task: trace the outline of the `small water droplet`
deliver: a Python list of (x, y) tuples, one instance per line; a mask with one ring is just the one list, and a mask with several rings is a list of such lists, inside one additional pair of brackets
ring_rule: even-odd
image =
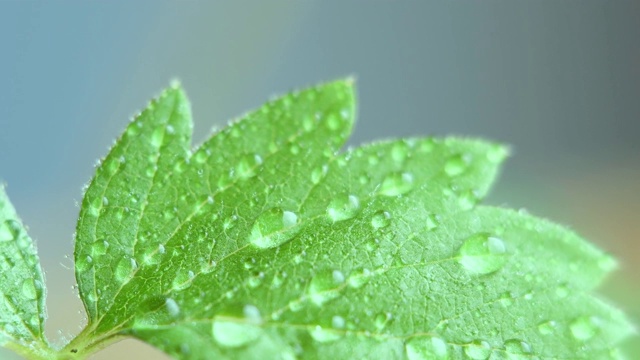
[(404, 194), (412, 190), (414, 185), (413, 180), (413, 174), (406, 172), (394, 172), (386, 176), (380, 186), (378, 191), (381, 195), (390, 196), (396, 196)]
[(339, 291), (345, 279), (343, 273), (338, 270), (334, 270), (332, 271), (324, 271), (315, 275), (310, 282), (308, 289), (309, 296), (312, 302), (319, 306), (339, 296)]
[(158, 148), (162, 145), (164, 137), (164, 129), (160, 127), (158, 127), (152, 132), (150, 140), (150, 143), (153, 147)]
[(557, 287), (555, 292), (558, 297), (561, 298), (565, 298), (571, 293), (566, 285), (561, 285)]
[(179, 316), (180, 312), (180, 308), (179, 306), (174, 299), (168, 297), (165, 301), (165, 307), (170, 316), (174, 317), (174, 318)]
[(509, 152), (507, 147), (500, 145), (496, 144), (492, 146), (491, 146), (486, 155), (488, 160), (494, 163), (498, 163), (503, 161), (508, 155)]
[(385, 328), (392, 318), (392, 314), (388, 312), (384, 312), (382, 313), (378, 313), (374, 319), (374, 323), (375, 327), (379, 330), (383, 330), (381, 329)]
[(569, 326), (571, 333), (576, 340), (585, 341), (590, 339), (596, 335), (598, 331), (600, 326), (600, 322), (598, 318), (593, 316), (583, 316), (577, 318), (571, 322)]
[(299, 228), (295, 227), (298, 221), (297, 215), (292, 212), (283, 210), (279, 208), (273, 208), (260, 214), (255, 221), (249, 236), (248, 241), (257, 247), (263, 249), (277, 247), (291, 240), (298, 232)]
[(477, 360), (483, 360), (487, 359), (490, 355), (492, 351), (490, 344), (488, 342), (481, 340), (477, 340), (465, 345), (464, 351), (467, 356), (472, 359)]
[(432, 231), (436, 229), (439, 225), (440, 221), (439, 216), (435, 214), (430, 214), (426, 216), (426, 230), (428, 231)]
[(465, 190), (467, 191), (462, 191), (459, 195), (458, 199), (458, 203), (461, 209), (464, 210), (469, 210), (473, 209), (478, 202), (479, 200), (477, 195), (475, 191), (473, 190)]
[(340, 316), (336, 315), (332, 317), (332, 327), (338, 329), (342, 329), (344, 328), (346, 323), (344, 318)]
[(329, 204), (327, 208), (327, 214), (332, 221), (335, 222), (351, 219), (357, 215), (360, 209), (360, 203), (358, 198), (354, 195), (349, 195), (343, 194), (335, 197)]
[(505, 244), (502, 240), (487, 233), (478, 233), (466, 239), (460, 249), (458, 261), (465, 269), (471, 273), (480, 275), (492, 273), (502, 268), (507, 261)]
[(503, 293), (499, 300), (502, 306), (507, 307), (511, 306), (512, 305), (514, 301), (513, 296), (510, 292), (507, 292)]
[(470, 160), (468, 157), (460, 154), (453, 156), (449, 158), (445, 164), (444, 170), (447, 175), (452, 177), (457, 176), (463, 173), (468, 167)]
[(408, 360), (443, 360), (448, 359), (448, 350), (446, 342), (442, 339), (438, 337), (422, 338), (424, 337), (414, 337), (405, 343), (405, 349)]
[(182, 290), (187, 288), (191, 286), (191, 283), (195, 275), (192, 271), (188, 271), (180, 270), (177, 274), (172, 283), (172, 288), (175, 290)]
[(26, 280), (22, 282), (22, 293), (25, 298), (29, 300), (33, 300), (37, 298), (37, 293), (33, 280), (29, 279)]
[(158, 249), (158, 253), (160, 254), (164, 254), (166, 250), (165, 249), (164, 245), (163, 244), (159, 244)]
[(374, 214), (371, 221), (371, 225), (372, 225), (374, 229), (384, 228), (389, 226), (391, 222), (391, 215), (386, 211), (380, 210)]
[(557, 323), (555, 321), (551, 320), (552, 321), (546, 321), (539, 324), (538, 325), (538, 332), (543, 335), (548, 335), (554, 333), (557, 327)]
[(243, 309), (243, 313), (242, 317), (237, 316), (219, 316), (215, 318), (212, 327), (212, 333), (216, 342), (223, 347), (232, 348), (240, 347), (248, 344), (258, 339), (262, 333), (262, 329), (260, 326), (262, 323), (262, 318), (258, 309), (252, 305), (246, 305)]

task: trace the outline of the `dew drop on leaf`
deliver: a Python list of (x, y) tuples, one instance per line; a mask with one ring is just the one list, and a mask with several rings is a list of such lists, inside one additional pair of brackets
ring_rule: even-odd
[(412, 174), (407, 172), (395, 172), (387, 175), (382, 182), (379, 189), (379, 193), (386, 196), (396, 196), (404, 194), (412, 190), (414, 185), (413, 181), (414, 181)]
[(552, 320), (550, 321), (546, 321), (539, 324), (538, 325), (538, 332), (543, 335), (547, 335), (551, 334), (556, 331), (557, 326), (557, 322), (556, 322)]
[(457, 176), (463, 173), (467, 169), (469, 162), (468, 158), (463, 155), (459, 154), (453, 156), (449, 158), (445, 164), (444, 170), (447, 175), (452, 177)]
[(313, 184), (318, 184), (327, 173), (328, 172), (328, 168), (327, 164), (322, 166), (314, 169), (311, 173), (311, 180)]
[(272, 208), (259, 215), (254, 224), (249, 235), (249, 242), (255, 246), (263, 249), (277, 247), (289, 241), (295, 236), (299, 229), (294, 227), (298, 221), (297, 215), (290, 211), (284, 211), (279, 208)]
[(322, 343), (331, 342), (340, 339), (340, 333), (332, 329), (326, 329), (318, 325), (308, 332), (314, 340)]
[(171, 298), (167, 298), (165, 301), (165, 307), (170, 316), (174, 317), (178, 317), (180, 313), (180, 308), (176, 301), (175, 300)]
[(374, 229), (384, 228), (390, 225), (391, 221), (391, 215), (386, 211), (380, 210), (374, 214), (371, 220), (371, 224)]
[(355, 271), (351, 273), (347, 281), (347, 283), (350, 287), (355, 288), (359, 288), (366, 284), (369, 280), (371, 275), (372, 275), (371, 271), (365, 268), (366, 269), (360, 269)]
[(443, 360), (448, 359), (448, 350), (446, 342), (442, 339), (438, 337), (425, 338), (423, 337), (415, 337), (406, 342), (405, 349), (408, 360)]
[(320, 306), (330, 300), (337, 298), (339, 295), (339, 291), (345, 279), (343, 274), (338, 270), (331, 271), (323, 271), (315, 275), (310, 282), (308, 289), (309, 296), (312, 302), (319, 306)]
[(220, 316), (215, 318), (212, 325), (212, 333), (216, 342), (223, 347), (232, 348), (240, 347), (248, 344), (258, 339), (262, 333), (262, 328), (260, 327), (262, 320), (259, 310), (254, 305), (246, 305), (243, 310), (243, 317), (230, 317)]
[(335, 197), (329, 204), (326, 211), (330, 219), (335, 222), (351, 219), (357, 215), (360, 209), (360, 203), (358, 198), (354, 195), (341, 194)]
[(477, 340), (465, 345), (464, 351), (467, 356), (471, 359), (478, 360), (483, 360), (487, 359), (490, 355), (492, 351), (490, 344), (488, 342), (481, 340)]
[(338, 329), (342, 329), (344, 328), (346, 323), (344, 318), (338, 315), (332, 317), (332, 327)]
[(23, 281), (22, 286), (22, 293), (25, 298), (31, 300), (33, 300), (37, 298), (37, 292), (32, 279), (27, 279)]
[(496, 271), (503, 267), (507, 260), (506, 253), (506, 248), (504, 242), (498, 238), (486, 233), (479, 233), (467, 238), (459, 250), (458, 262), (470, 273), (479, 275), (488, 274)]
[(428, 231), (432, 231), (436, 229), (439, 225), (440, 221), (438, 216), (434, 214), (430, 214), (426, 216), (426, 230)]
[(0, 223), (0, 241), (11, 241), (15, 239), (19, 234), (19, 227), (14, 220), (10, 219)]
[(132, 276), (133, 271), (137, 268), (137, 262), (132, 258), (122, 257), (118, 262), (115, 269), (114, 275), (117, 281), (123, 282)]
[(596, 335), (599, 329), (599, 321), (596, 317), (590, 316), (583, 316), (577, 318), (571, 322), (569, 326), (572, 336), (576, 339), (580, 341), (585, 341), (590, 339)]
[(252, 177), (256, 175), (256, 171), (258, 166), (262, 164), (262, 159), (259, 155), (255, 154), (247, 154), (242, 157), (235, 168), (235, 172), (236, 176), (242, 179), (247, 179)]
[(377, 314), (374, 320), (374, 324), (376, 328), (376, 329), (381, 330), (386, 327), (389, 322), (392, 318), (392, 317), (391, 313), (386, 312), (382, 312)]

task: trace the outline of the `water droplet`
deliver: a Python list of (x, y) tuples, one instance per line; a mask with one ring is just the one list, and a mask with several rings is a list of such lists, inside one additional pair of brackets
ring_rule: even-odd
[(379, 189), (379, 193), (386, 196), (396, 196), (404, 194), (412, 190), (414, 185), (413, 180), (413, 176), (411, 173), (403, 172), (395, 172), (386, 176), (381, 184)]
[(409, 148), (408, 144), (404, 141), (400, 141), (396, 143), (392, 146), (391, 152), (391, 156), (394, 161), (398, 163), (402, 163), (407, 157), (409, 153)]
[(172, 283), (172, 288), (175, 290), (182, 290), (187, 288), (191, 286), (191, 283), (195, 275), (192, 270), (190, 271), (180, 270), (177, 274)]
[(464, 210), (469, 210), (473, 209), (478, 202), (479, 200), (477, 195), (475, 191), (471, 190), (467, 190), (460, 193), (458, 199), (458, 203), (461, 209)]
[(262, 333), (262, 329), (260, 326), (262, 323), (262, 318), (258, 309), (252, 305), (246, 305), (243, 309), (243, 313), (242, 317), (234, 316), (220, 316), (216, 317), (212, 325), (212, 333), (216, 342), (223, 347), (232, 348), (240, 347), (248, 344), (258, 339)]
[(25, 298), (29, 300), (33, 300), (37, 298), (37, 293), (33, 280), (29, 279), (26, 280), (22, 282), (22, 293)]
[(406, 342), (405, 349), (408, 360), (443, 360), (448, 359), (448, 350), (446, 342), (442, 339), (438, 337), (425, 338), (421, 337), (415, 337)]
[(436, 229), (439, 225), (440, 221), (439, 216), (434, 214), (430, 214), (426, 216), (426, 230), (428, 231), (432, 231)]
[(152, 132), (150, 140), (150, 143), (153, 147), (158, 148), (162, 145), (164, 137), (164, 129), (160, 127), (158, 127)]
[(165, 249), (164, 245), (163, 244), (159, 244), (158, 249), (158, 253), (160, 254), (164, 254), (166, 250)]
[(374, 229), (384, 228), (390, 225), (391, 221), (391, 216), (389, 212), (380, 210), (373, 215), (371, 222), (372, 225)]
[(9, 219), (0, 224), (0, 241), (11, 241), (18, 237), (20, 232), (20, 226), (16, 221)]
[(599, 319), (593, 316), (584, 316), (578, 318), (571, 322), (569, 326), (571, 333), (576, 340), (585, 341), (590, 339), (596, 335), (598, 331), (600, 326)]
[(340, 316), (337, 315), (332, 317), (332, 327), (338, 329), (342, 329), (344, 328), (346, 323), (344, 318)]
[(392, 314), (388, 312), (383, 312), (385, 313), (381, 313), (377, 314), (374, 320), (374, 324), (375, 326), (378, 330), (382, 330), (389, 323), (392, 318)]
[(299, 228), (295, 226), (298, 220), (295, 213), (288, 211), (284, 211), (279, 208), (273, 208), (260, 214), (255, 221), (249, 236), (249, 242), (255, 246), (263, 249), (277, 247), (291, 240), (298, 232)]
[(258, 166), (262, 164), (262, 158), (256, 154), (252, 155), (248, 154), (243, 156), (240, 160), (235, 169), (235, 175), (242, 179), (247, 179), (252, 177), (256, 175), (256, 171)]
[(335, 222), (346, 220), (355, 217), (358, 213), (360, 209), (360, 205), (359, 200), (355, 195), (349, 195), (343, 194), (335, 197), (329, 204), (327, 208), (327, 214), (332, 221)]
[(365, 269), (360, 269), (355, 271), (351, 273), (347, 281), (348, 285), (353, 288), (359, 288), (366, 284), (369, 280), (372, 273), (369, 269), (363, 268)]
[(490, 344), (488, 342), (480, 340), (477, 340), (465, 345), (464, 351), (467, 356), (472, 359), (477, 360), (482, 360), (487, 359), (490, 355), (492, 351)]
[(463, 173), (468, 167), (470, 160), (468, 157), (460, 154), (453, 156), (449, 158), (445, 164), (444, 170), (447, 175), (452, 177), (457, 176)]
[(505, 307), (508, 307), (512, 305), (514, 301), (513, 296), (510, 292), (506, 292), (504, 293), (503, 293), (499, 301), (500, 301), (501, 305)]
[[(504, 344), (505, 350), (508, 354), (519, 355), (527, 354), (531, 354), (531, 347), (528, 343), (518, 339), (509, 339), (511, 340), (506, 340)], [(515, 357), (509, 356), (510, 359), (514, 360), (522, 358), (524, 360), (524, 357)]]
[(137, 264), (136, 259), (123, 257), (118, 263), (115, 270), (114, 275), (117, 281), (123, 282), (129, 279), (133, 274), (133, 273), (137, 268)]
[(556, 322), (552, 320), (553, 321), (548, 321), (538, 324), (538, 330), (540, 334), (544, 335), (548, 335), (554, 333), (557, 327), (557, 323)]
[(471, 273), (480, 275), (492, 273), (503, 267), (507, 260), (506, 253), (506, 248), (504, 243), (501, 239), (492, 236), (486, 233), (478, 233), (466, 239), (460, 249), (458, 261), (465, 269)]
[(508, 155), (509, 152), (507, 147), (500, 145), (496, 144), (492, 146), (491, 146), (486, 155), (488, 160), (494, 163), (498, 163), (503, 161)]
[(338, 270), (332, 271), (323, 271), (315, 275), (310, 282), (308, 290), (309, 296), (312, 302), (319, 306), (320, 306), (330, 300), (337, 298), (339, 295), (339, 291), (345, 279), (343, 273)]
[(330, 342), (340, 339), (340, 333), (332, 329), (325, 329), (320, 326), (315, 326), (309, 333), (314, 340), (321, 343)]
[(179, 306), (174, 299), (168, 297), (165, 301), (165, 307), (170, 316), (175, 318), (176, 316), (177, 318), (180, 313), (180, 308)]
[(319, 167), (311, 171), (311, 180), (313, 184), (318, 184), (326, 175), (328, 171), (328, 166), (326, 165), (321, 166), (323, 167)]
[(339, 117), (334, 114), (329, 114), (327, 117), (326, 121), (327, 127), (331, 130), (335, 130), (339, 129), (342, 121)]

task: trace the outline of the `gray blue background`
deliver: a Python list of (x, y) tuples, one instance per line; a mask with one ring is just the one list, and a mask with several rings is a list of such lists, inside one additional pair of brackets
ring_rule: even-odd
[[(359, 120), (350, 144), (355, 145), (376, 139), (414, 135), (473, 135), (512, 144), (514, 152), (488, 202), (521, 208), (568, 225), (620, 258), (621, 267), (606, 287), (609, 296), (639, 320), (640, 215), (640, 1), (595, 1), (587, 0), (418, 2), (414, 1), (252, 1), (204, 2), (187, 1), (85, 2), (76, 1), (41, 3), (0, 0), (0, 178), (8, 184), (8, 193), (38, 243), (49, 286), (49, 336), (58, 343), (78, 332), (84, 316), (73, 285), (72, 239), (82, 187), (92, 176), (94, 164), (108, 149), (133, 114), (173, 79), (180, 79), (192, 99), (197, 141), (204, 139), (212, 126), (223, 126), (227, 120), (257, 106), (272, 95), (346, 75), (356, 75), (359, 94)], [(159, 358), (158, 352), (133, 341), (124, 341), (94, 358)]]

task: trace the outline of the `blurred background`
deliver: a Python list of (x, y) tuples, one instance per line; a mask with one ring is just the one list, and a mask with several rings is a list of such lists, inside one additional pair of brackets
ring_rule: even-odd
[[(272, 95), (350, 74), (358, 78), (359, 120), (350, 144), (355, 145), (376, 139), (402, 136), (455, 134), (482, 137), (512, 144), (514, 152), (488, 202), (528, 210), (569, 226), (617, 257), (622, 265), (602, 291), (640, 322), (640, 61), (640, 1), (486, 1), (478, 2), (344, 1), (300, 2), (296, 1), (170, 2), (157, 0), (129, 2), (68, 2), (50, 3), (0, 1), (0, 178), (38, 245), (47, 279), (49, 315), (48, 336), (58, 344), (78, 333), (85, 316), (73, 285), (72, 240), (82, 187), (91, 178), (96, 160), (103, 156), (134, 113), (173, 79), (180, 79), (192, 99), (197, 143), (215, 127), (259, 105)], [(163, 355), (143, 344), (127, 340), (98, 354), (94, 359), (162, 359)], [(0, 350), (1, 359), (14, 359), (13, 355)]]

